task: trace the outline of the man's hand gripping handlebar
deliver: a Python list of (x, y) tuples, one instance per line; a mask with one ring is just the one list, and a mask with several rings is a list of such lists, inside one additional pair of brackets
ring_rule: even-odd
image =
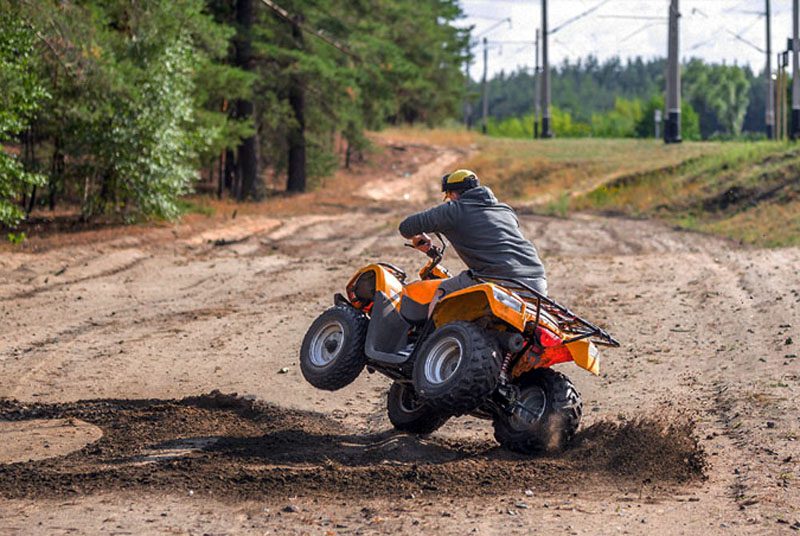
[(426, 254), (430, 258), (436, 260), (437, 265), (442, 258), (445, 248), (445, 244), (440, 235), (436, 233), (437, 237), (442, 243), (442, 247), (440, 248), (432, 244), (432, 240), (430, 236), (424, 233), (411, 237), (411, 243), (406, 243), (405, 246), (414, 248)]

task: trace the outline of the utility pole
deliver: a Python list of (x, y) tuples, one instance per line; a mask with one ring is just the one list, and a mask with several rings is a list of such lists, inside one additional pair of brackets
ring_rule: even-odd
[(767, 93), (766, 100), (766, 111), (765, 122), (767, 139), (774, 139), (775, 135), (775, 112), (774, 91), (771, 67), (772, 52), (771, 51), (771, 0), (765, 0), (766, 30), (766, 69), (765, 73)]
[(680, 90), (681, 85), (680, 78), (679, 35), (679, 25), (678, 20), (680, 16), (678, 0), (671, 0), (669, 10), (668, 45), (667, 88), (667, 114), (664, 131), (665, 143), (681, 143)]
[(539, 48), (540, 30), (536, 28), (535, 39), (535, 56), (534, 79), (534, 106), (533, 129), (533, 135), (534, 139), (539, 138), (539, 128), (540, 106), (539, 72), (540, 68), (539, 63)]
[(800, 53), (800, 38), (799, 34), (800, 18), (800, 0), (793, 0), (793, 16), (792, 55), (792, 60), (793, 64), (792, 71), (793, 76), (792, 83), (792, 105), (791, 140), (797, 140), (800, 135), (800, 60), (798, 56)]
[(787, 81), (790, 50), (786, 50), (778, 55), (779, 70), (778, 87), (778, 97), (780, 104), (779, 120), (780, 122), (780, 138), (786, 140), (790, 132), (788, 122), (789, 124), (787, 94)]
[(487, 81), (488, 67), (488, 42), (486, 36), (483, 39), (483, 66), (482, 89), (482, 125), (481, 127), (483, 135), (487, 133), (488, 110), (488, 85)]
[(548, 54), (548, 30), (547, 7), (547, 0), (542, 0), (542, 29), (541, 33), (542, 41), (542, 63), (541, 90), (542, 112), (542, 127), (541, 138), (553, 138), (550, 121), (551, 117), (550, 110), (550, 99), (551, 95), (550, 86), (550, 78)]
[(783, 69), (781, 66), (781, 58), (784, 56), (779, 51), (775, 60), (775, 113), (775, 139), (780, 140), (783, 136), (783, 127), (781, 126), (783, 122), (783, 113), (780, 108), (783, 104), (783, 100), (781, 97), (782, 76), (781, 76)]

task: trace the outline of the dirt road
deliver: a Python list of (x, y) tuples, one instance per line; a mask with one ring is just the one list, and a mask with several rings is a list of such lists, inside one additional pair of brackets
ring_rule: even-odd
[[(54, 421), (55, 437), (29, 441), (32, 462), (0, 463), (0, 533), (181, 534), (534, 534), (768, 534), (800, 531), (800, 328), (800, 249), (750, 250), (711, 237), (677, 232), (653, 222), (578, 215), (565, 220), (522, 214), (525, 234), (536, 242), (547, 265), (551, 295), (604, 326), (624, 343), (621, 349), (606, 351), (599, 379), (569, 364), (560, 366), (575, 380), (585, 400), (585, 419), (576, 444), (563, 455), (529, 459), (502, 452), (492, 441), (489, 424), (472, 418), (455, 419), (428, 439), (392, 433), (385, 413), (386, 378), (365, 374), (349, 387), (336, 393), (318, 392), (302, 381), (297, 360), (298, 345), (308, 325), (360, 264), (380, 258), (413, 270), (423, 260), (404, 247), (395, 227), (403, 215), (432, 201), (437, 173), (454, 165), (457, 154), (444, 152), (414, 175), (359, 190), (365, 196), (355, 209), (324, 215), (240, 217), (215, 228), (174, 239), (147, 233), (36, 253), (11, 253), (0, 256), (0, 420), (1, 437), (18, 459), (29, 429)], [(91, 444), (69, 454), (42, 459), (44, 450), (74, 443), (63, 439), (72, 425)]]

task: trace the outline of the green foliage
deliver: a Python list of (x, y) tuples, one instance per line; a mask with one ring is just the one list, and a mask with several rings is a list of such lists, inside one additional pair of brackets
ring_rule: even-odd
[(26, 171), (17, 157), (3, 150), (3, 144), (11, 142), (28, 127), (31, 118), (41, 103), (48, 95), (35, 73), (36, 59), (34, 55), (34, 33), (29, 27), (25, 26), (18, 13), (5, 2), (0, 2), (0, 89), (0, 170), (0, 224), (15, 225), (25, 214), (15, 202), (18, 196), (27, 192), (29, 187), (42, 184), (44, 179), (41, 175)]
[[(363, 131), (401, 122), (438, 123), (457, 114), (466, 84), (461, 69), (468, 56), (469, 31), (452, 24), (463, 15), (457, 0), (284, 0), (279, 4), (297, 17), (303, 31), (256, 0), (153, 0), (145, 2), (126, 0), (0, 0), (0, 200), (0, 224), (12, 224), (24, 215), (23, 200), (32, 208), (35, 201), (53, 204), (60, 198), (79, 205), (85, 218), (106, 214), (130, 221), (141, 217), (174, 218), (182, 212), (178, 197), (190, 191), (200, 169), (219, 169), (220, 154), (230, 152), (226, 174), (242, 174), (242, 141), (256, 139), (260, 167), (279, 177), (286, 171), (288, 147), (302, 142), (306, 152), (306, 173), (312, 178), (328, 175), (339, 165), (341, 145), (346, 144), (350, 155), (369, 148)], [(16, 158), (23, 136), (26, 159)], [(333, 46), (319, 37), (316, 32), (343, 45)], [(297, 113), (297, 97), (303, 100), (302, 118)], [(243, 5), (252, 7), (252, 17), (244, 16)], [(33, 171), (49, 170), (47, 177)]]
[(334, 132), (339, 132), (353, 151), (360, 152), (368, 146), (363, 129), (379, 129), (387, 123), (423, 122), (432, 126), (458, 113), (464, 89), (464, 76), (460, 69), (467, 57), (468, 32), (452, 25), (463, 13), (456, 0), (363, 0), (347, 2), (328, 0), (297, 0), (281, 4), (294, 13), (301, 14), (307, 27), (324, 29), (326, 35), (346, 44), (349, 55), (305, 33), (300, 40), (293, 34), (291, 25), (265, 9), (258, 13), (258, 27), (253, 36), (258, 75), (254, 95), (260, 128), (260, 152), (263, 165), (281, 173), (285, 170), (289, 138), (298, 126), (289, 102), (290, 87), (297, 82), (302, 86), (305, 103), (308, 169), (310, 177), (329, 174), (337, 162)]
[(700, 140), (701, 138), (700, 121), (699, 116), (695, 111), (690, 103), (686, 101), (681, 101), (681, 131), (682, 139), (687, 140)]
[[(650, 98), (644, 106), (641, 118), (637, 123), (635, 127), (635, 136), (642, 138), (653, 137), (655, 134), (655, 110), (661, 110), (662, 114), (662, 120), (661, 133), (663, 136), (663, 119), (665, 116), (665, 105), (663, 96), (657, 95)], [(689, 102), (682, 100), (681, 105), (681, 135), (683, 140), (692, 141), (701, 140), (701, 134), (698, 114), (694, 110)]]
[[(601, 63), (595, 56), (589, 56), (572, 62), (567, 58), (561, 65), (551, 67), (551, 80), (553, 104), (570, 114), (573, 121), (587, 124), (591, 122), (593, 113), (602, 113), (613, 108), (618, 98), (629, 99), (641, 98), (662, 91), (664, 86), (664, 59), (646, 61), (641, 58), (628, 59), (625, 63), (618, 57), (611, 58)], [(501, 73), (489, 82), (490, 112), (496, 118), (521, 116), (532, 111), (534, 82), (533, 75), (529, 70), (521, 70), (511, 74)], [(480, 112), (480, 106), (474, 106), (476, 121)], [(479, 96), (478, 86), (474, 84), (473, 88)]]
[(641, 101), (637, 99), (629, 100), (618, 97), (615, 101), (614, 109), (604, 113), (596, 113), (591, 116), (592, 136), (610, 138), (618, 138), (635, 137), (637, 124), (642, 121), (643, 115), (643, 109)]
[(192, 60), (190, 48), (183, 42), (178, 40), (157, 51), (138, 69), (129, 73), (125, 80), (129, 84), (136, 84), (138, 91), (116, 100), (114, 112), (109, 118), (107, 130), (99, 134), (98, 155), (103, 162), (103, 186), (111, 185), (113, 195), (100, 189), (100, 202), (105, 204), (102, 209), (109, 209), (108, 205), (125, 207), (131, 202), (143, 215), (174, 219), (180, 212), (175, 201), (179, 195), (187, 193), (194, 174), (193, 164), (196, 154), (192, 141), (193, 112), (192, 99), (193, 82), (191, 75)]
[(569, 137), (585, 137), (591, 135), (591, 125), (581, 121), (574, 121), (571, 113), (557, 106), (551, 106), (551, 128), (558, 136)]
[[(533, 138), (533, 114), (528, 114), (519, 118), (513, 117), (498, 121), (490, 117), (487, 127), (487, 134), (491, 136), (527, 139)], [(586, 137), (592, 135), (592, 126), (586, 123), (575, 121), (570, 113), (554, 105), (551, 109), (551, 124), (553, 131), (557, 133), (559, 137), (571, 138), (576, 137)]]
[(27, 234), (23, 232), (15, 233), (10, 231), (7, 235), (7, 240), (14, 245), (18, 245), (24, 243), (27, 238)]
[(737, 66), (706, 64), (696, 58), (684, 65), (684, 90), (688, 99), (701, 116), (702, 132), (704, 137), (708, 137), (715, 133), (721, 133), (736, 137), (741, 132), (749, 101), (750, 82), (744, 70)]
[(182, 214), (199, 214), (208, 217), (215, 215), (216, 211), (214, 207), (205, 202), (201, 199), (182, 198), (177, 201), (178, 208)]
[(567, 217), (569, 211), (570, 201), (570, 193), (565, 191), (560, 194), (555, 200), (549, 202), (545, 207), (544, 214), (565, 218)]
[(218, 154), (225, 147), (236, 147), (240, 138), (252, 130), (220, 110), (222, 95), (242, 96), (249, 92), (252, 80), (246, 73), (215, 62), (226, 55), (232, 31), (211, 19), (203, 0), (181, 0), (137, 3), (120, 0), (109, 1), (63, 2), (55, 9), (43, 1), (26, 3), (22, 13), (25, 23), (36, 29), (46, 44), (40, 51), (40, 76), (53, 97), (40, 112), (36, 128), (47, 145), (53, 146), (49, 194), (70, 193), (79, 198), (84, 217), (110, 212), (131, 220), (137, 216), (171, 218), (178, 216), (177, 197), (189, 191), (198, 166)]
[[(590, 124), (574, 120), (572, 114), (556, 106), (551, 107), (551, 123), (553, 131), (559, 137), (573, 138), (580, 137), (615, 138), (654, 137), (654, 110), (664, 108), (663, 98), (657, 95), (644, 104), (638, 99), (617, 99), (614, 108), (604, 113), (594, 113)], [(533, 115), (529, 114), (519, 118), (512, 117), (500, 121), (490, 118), (486, 132), (491, 136), (517, 138), (533, 138)], [(700, 140), (698, 117), (688, 102), (681, 102), (683, 140)]]
[[(567, 61), (551, 68), (553, 106), (569, 114), (567, 129), (552, 128), (557, 136), (575, 136), (571, 124), (590, 124), (592, 136), (613, 137), (645, 136), (635, 126), (649, 121), (648, 135), (653, 136), (652, 118), (638, 117), (638, 112), (625, 106), (647, 101), (654, 95), (662, 95), (664, 90), (664, 59), (631, 59), (624, 63), (617, 57), (601, 62), (592, 56), (573, 62)], [(735, 138), (743, 131), (764, 132), (764, 88), (763, 74), (755, 74), (746, 66), (705, 63), (693, 58), (682, 67), (683, 101), (689, 104), (689, 108), (682, 107), (684, 139), (710, 138), (721, 139)], [(532, 74), (525, 69), (509, 74), (501, 73), (489, 82), (489, 111), (496, 120), (526, 116), (532, 112), (534, 80)], [(479, 121), (480, 108), (478, 100), (474, 100), (472, 121)], [(479, 95), (479, 86), (473, 82), (471, 88), (473, 95)], [(650, 112), (643, 107), (642, 112), (646, 116)], [(701, 129), (695, 132), (695, 124)]]

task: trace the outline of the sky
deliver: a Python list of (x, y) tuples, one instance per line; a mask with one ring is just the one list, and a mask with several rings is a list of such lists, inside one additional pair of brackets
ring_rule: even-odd
[[(568, 57), (571, 61), (592, 54), (602, 59), (617, 55), (623, 58), (639, 56), (650, 58), (666, 56), (668, 0), (548, 0), (548, 17), (551, 34), (549, 52), (551, 64), (558, 64)], [(679, 0), (681, 58), (699, 57), (707, 61), (741, 65), (748, 64), (758, 73), (765, 66), (766, 54), (737, 39), (734, 34), (764, 50), (766, 42), (765, 0)], [(460, 0), (466, 16), (458, 25), (474, 26), (473, 35), (480, 35), (484, 32), (490, 43), (488, 63), (489, 77), (502, 71), (511, 72), (520, 67), (534, 67), (534, 32), (541, 24), (541, 0)], [(771, 0), (772, 26), (773, 70), (776, 62), (774, 56), (780, 50), (785, 50), (791, 33), (792, 0)], [(475, 58), (469, 72), (474, 79), (482, 74), (482, 49), (477, 47), (472, 50)], [(597, 6), (597, 10), (553, 32), (560, 24)], [(509, 17), (512, 22), (502, 22)]]

